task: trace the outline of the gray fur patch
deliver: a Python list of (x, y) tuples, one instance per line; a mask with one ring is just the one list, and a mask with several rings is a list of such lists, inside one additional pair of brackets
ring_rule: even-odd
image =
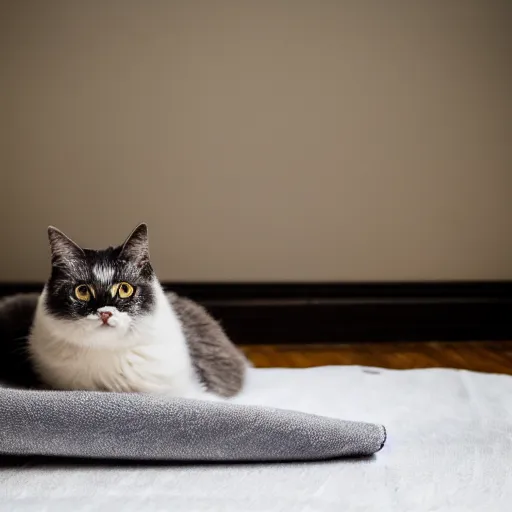
[(33, 320), (39, 296), (37, 292), (10, 296), (0, 299), (0, 381), (6, 381), (12, 385), (24, 387), (39, 387), (39, 381), (30, 363), (27, 346), (28, 336)]
[(173, 308), (181, 322), (195, 369), (199, 377), (208, 390), (223, 397), (231, 397), (240, 392), (243, 386), (248, 362), (243, 354), (229, 339), (218, 322), (200, 305), (188, 299), (180, 297), (173, 293), (168, 293), (167, 296)]

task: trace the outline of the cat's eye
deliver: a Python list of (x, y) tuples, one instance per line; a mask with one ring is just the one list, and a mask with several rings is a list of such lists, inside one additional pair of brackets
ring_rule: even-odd
[(88, 286), (84, 284), (80, 285), (78, 285), (75, 289), (75, 297), (81, 301), (88, 302), (91, 298), (91, 294), (90, 290)]
[(133, 286), (126, 282), (121, 282), (118, 287), (118, 288), (117, 292), (120, 298), (124, 299), (128, 298), (132, 296), (134, 292), (134, 290)]

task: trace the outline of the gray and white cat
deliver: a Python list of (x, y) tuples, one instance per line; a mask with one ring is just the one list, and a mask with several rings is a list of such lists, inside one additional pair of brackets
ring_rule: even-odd
[(207, 398), (209, 394), (225, 397), (233, 396), (241, 390), (247, 366), (247, 360), (230, 341), (216, 321), (199, 305), (189, 300), (164, 292), (151, 266), (146, 225), (141, 223), (130, 235), (122, 245), (102, 250), (83, 249), (55, 227), (48, 230), (52, 257), (52, 273), (38, 300), (28, 340), (28, 353), (38, 376), (47, 386), (58, 389), (164, 393), (173, 396)]

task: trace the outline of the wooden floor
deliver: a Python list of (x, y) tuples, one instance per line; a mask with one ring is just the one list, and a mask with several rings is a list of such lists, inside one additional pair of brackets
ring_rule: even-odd
[(512, 342), (452, 342), (384, 343), (372, 344), (368, 343), (335, 345), (258, 345), (241, 347), (256, 367), (283, 367), (302, 368), (326, 365), (360, 365), (399, 369), (442, 367), (465, 369), (484, 372), (512, 374)]

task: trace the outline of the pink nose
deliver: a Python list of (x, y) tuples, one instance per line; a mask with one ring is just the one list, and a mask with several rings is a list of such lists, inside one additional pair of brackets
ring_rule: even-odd
[(108, 311), (104, 311), (106, 312), (100, 312), (100, 317), (103, 323), (103, 324), (107, 324), (109, 319), (112, 315), (112, 313)]

